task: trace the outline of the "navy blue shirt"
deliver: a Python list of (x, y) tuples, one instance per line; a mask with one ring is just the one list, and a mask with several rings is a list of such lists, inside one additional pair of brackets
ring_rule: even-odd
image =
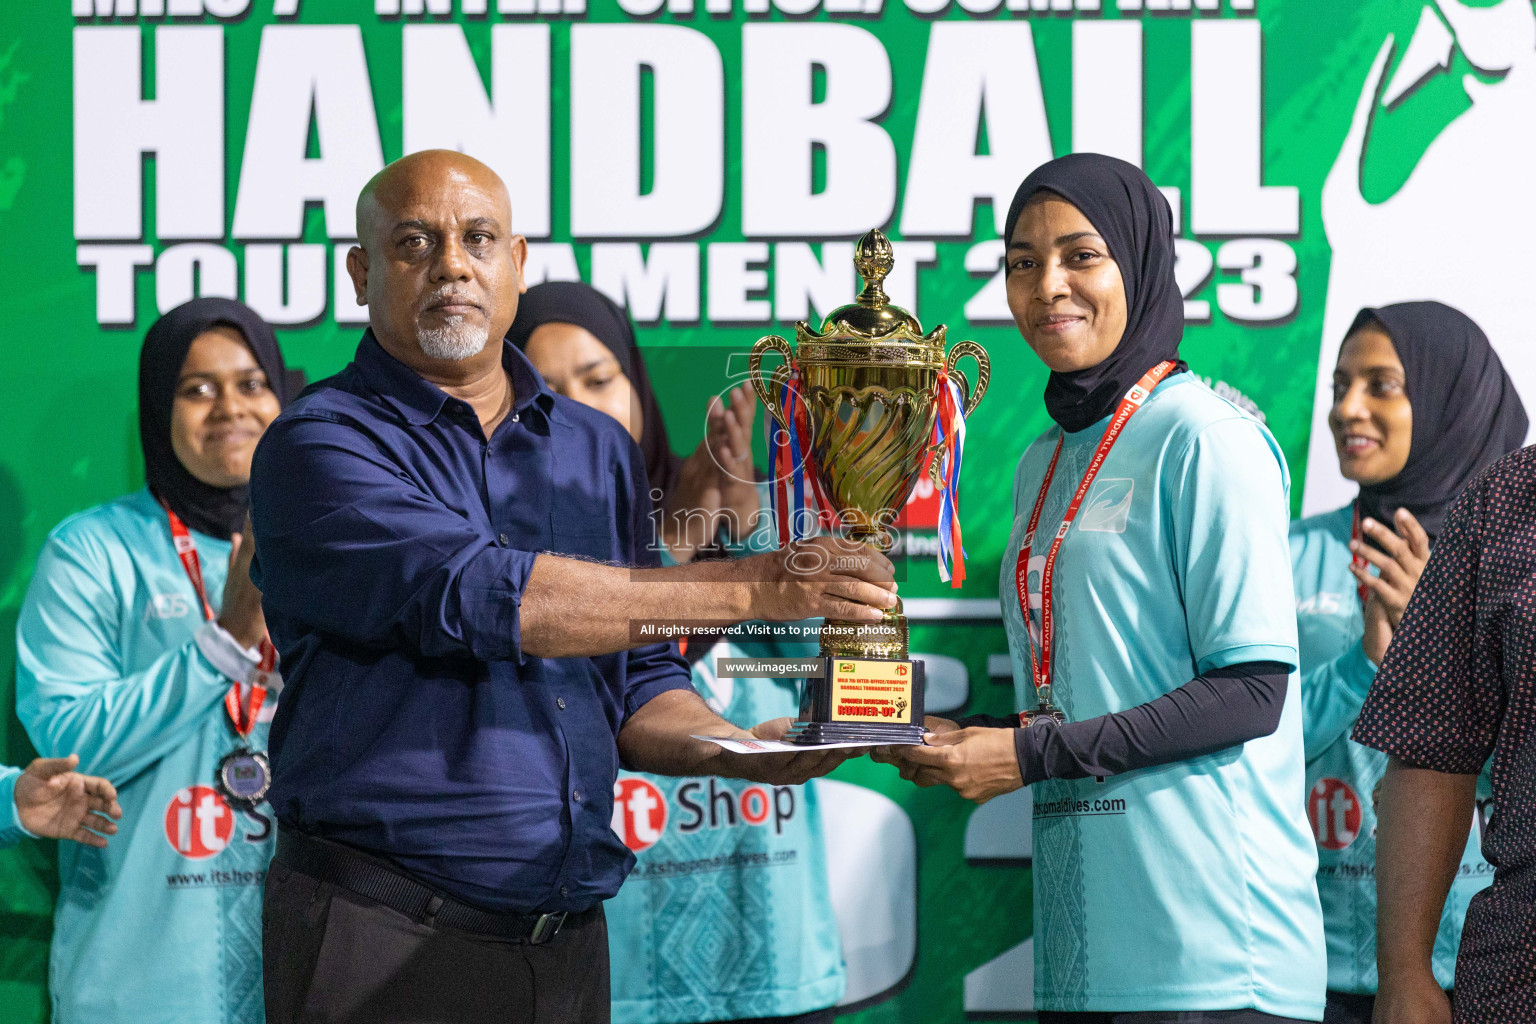
[(520, 602), (537, 553), (547, 551), (633, 565), (652, 565), (648, 485), (642, 455), (613, 418), (551, 393), (521, 352), (505, 344), (502, 359), (514, 385), (515, 406), (487, 441), (472, 407), (429, 383), (385, 352), (369, 332), (343, 372), (312, 387), (273, 422), (260, 444), (252, 466), (251, 499), (257, 557), (253, 571), (286, 684), (270, 736), (275, 779), (269, 799), (282, 825), (340, 841), (389, 859), (420, 880), (485, 909), (522, 912), (584, 909), (614, 894), (635, 860), (611, 827), (618, 733), (625, 719), (659, 693), (692, 685), (674, 645), (653, 645), (603, 657), (548, 659), (525, 655), (520, 648)]

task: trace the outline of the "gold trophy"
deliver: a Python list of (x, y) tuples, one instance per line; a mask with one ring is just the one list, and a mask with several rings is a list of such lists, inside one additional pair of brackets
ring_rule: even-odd
[[(881, 231), (874, 229), (859, 240), (853, 261), (865, 284), (855, 302), (832, 311), (819, 331), (802, 321), (796, 324), (796, 350), (779, 336), (766, 336), (753, 345), (748, 372), (755, 392), (782, 429), (792, 431), (772, 395), (779, 394), (792, 372), (797, 372), (811, 431), (804, 473), (814, 475), (834, 517), (852, 536), (886, 552), (892, 546), (890, 532), (929, 455), (939, 406), (939, 375), (942, 370), (958, 383), (967, 416), (987, 391), (991, 367), (985, 351), (973, 341), (961, 341), (945, 355), (945, 325), (926, 335), (914, 315), (891, 304), (881, 284), (895, 263), (891, 243)], [(874, 624), (827, 620), (818, 635), (824, 671), (806, 682), (798, 717), (787, 738), (801, 744), (855, 741), (888, 744), (923, 742), (924, 664), (909, 660), (908, 625), (899, 603)], [(956, 365), (967, 354), (978, 364), (974, 391)], [(777, 351), (785, 361), (764, 380), (762, 357)]]

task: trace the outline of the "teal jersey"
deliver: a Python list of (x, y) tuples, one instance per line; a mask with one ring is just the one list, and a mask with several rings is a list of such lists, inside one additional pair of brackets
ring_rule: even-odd
[[(1306, 759), (1307, 812), (1315, 838), (1319, 862), (1317, 885), (1323, 908), (1327, 942), (1329, 988), (1346, 993), (1373, 994), (1377, 991), (1375, 854), (1377, 822), (1374, 793), (1389, 760), (1386, 754), (1356, 743), (1348, 737), (1377, 671), (1362, 649), (1363, 619), (1356, 581), (1349, 571), (1353, 505), (1292, 523), (1290, 540), (1296, 592)], [(1473, 895), (1490, 884), (1494, 870), (1482, 857), (1479, 835), (1483, 814), (1491, 802), (1491, 786), (1486, 772), (1478, 779), (1478, 813), (1444, 910), (1434, 948), (1433, 967), (1437, 981), (1445, 988), (1453, 986), (1456, 955), (1467, 906)]]
[[(43, 548), (18, 621), (17, 711), (34, 745), (45, 756), (81, 755), (80, 771), (106, 777), (117, 787), (123, 812), (120, 831), (103, 850), (68, 842), (59, 845), (60, 890), (54, 921), (50, 979), (54, 1024), (262, 1024), (261, 919), (262, 885), (276, 834), (265, 803), (250, 813), (231, 806), (215, 787), (218, 760), (239, 745), (222, 704), (231, 684), (205, 653), (211, 629), (174, 549), (165, 514), (145, 489), (66, 520), (51, 533)], [(209, 601), (218, 609), (227, 572), (230, 542), (193, 532)], [(270, 694), (249, 741), (253, 749), (264, 750), (275, 696)]]
[(21, 824), (18, 807), (15, 802), (14, 791), (16, 781), (22, 773), (21, 769), (0, 765), (0, 849), (14, 845), (29, 835)]
[[(1253, 1008), (1288, 1018), (1322, 1019), (1326, 970), (1321, 913), (1315, 888), (1316, 854), (1301, 802), (1303, 771), (1300, 698), (1293, 673), (1277, 732), (1216, 754), (1096, 780), (1046, 780), (1034, 789), (1035, 1005), (1041, 1009), (1100, 1012)], [(1053, 700), (1071, 721), (1082, 721), (1152, 701), (1206, 671), (1255, 660), (1297, 665), (1296, 630), (1286, 537), (1288, 476), (1280, 449), (1263, 426), (1183, 372), (1165, 380), (1132, 418), (1103, 465), (1060, 549), (1053, 581)], [(1035, 705), (1029, 649), (1038, 639), (1039, 579), (1050, 543), (1107, 424), (1107, 419), (1066, 438), (1041, 517), (1027, 577), (1033, 622), (1026, 626), (1015, 585), (1014, 565), (1060, 431), (1052, 428), (1025, 451), (1016, 473), (1014, 523), (999, 588), (1020, 705)]]
[[(830, 896), (816, 784), (780, 787), (714, 778), (674, 778), (621, 771), (615, 786), (614, 829), (636, 853), (637, 864), (618, 894), (605, 905), (610, 939), (612, 1010), (614, 1024), (685, 1024), (726, 1019), (796, 1015), (835, 1005), (844, 992), (845, 974)], [(753, 642), (748, 650), (723, 641), (693, 667), (694, 685), (719, 714), (741, 727), (797, 712), (800, 681), (753, 678), (717, 679), (713, 667), (719, 657), (814, 657), (815, 646), (804, 642)]]

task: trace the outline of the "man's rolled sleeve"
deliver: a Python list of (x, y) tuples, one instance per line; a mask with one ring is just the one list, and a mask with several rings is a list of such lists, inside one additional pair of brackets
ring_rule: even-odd
[(366, 435), (342, 422), (301, 418), (277, 422), (264, 437), (253, 463), (251, 495), (257, 550), (253, 576), (268, 605), (334, 635), (371, 646), (404, 646), (426, 656), (468, 655), (486, 661), (520, 658), (520, 601), (537, 554), (501, 546), (402, 472)]
[(1453, 507), (1364, 704), (1352, 735), (1356, 742), (1383, 751), (1412, 765), (1454, 774), (1477, 774), (1493, 752), (1505, 698), (1497, 654), (1497, 636), (1486, 625), (1478, 601), (1482, 537), (1482, 487), (1474, 484)]
[(521, 601), (537, 555), (526, 551), (489, 548), (468, 563), (460, 576), (458, 587), (460, 629), (469, 648), (481, 659), (521, 659)]
[(624, 696), (626, 720), (652, 699), (664, 692), (677, 689), (694, 690), (687, 662), (679, 655), (676, 643), (649, 645), (629, 651), (627, 661), (627, 683)]

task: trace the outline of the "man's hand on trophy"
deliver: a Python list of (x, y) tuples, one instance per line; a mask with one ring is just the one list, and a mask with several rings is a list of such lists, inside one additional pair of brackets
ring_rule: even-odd
[(771, 552), (738, 561), (741, 571), (757, 584), (752, 609), (753, 615), (768, 621), (793, 621), (816, 617), (857, 622), (878, 622), (884, 610), (897, 605), (894, 566), (888, 558), (864, 543), (832, 536), (821, 536), (797, 542)]
[[(737, 754), (722, 749), (714, 760), (710, 770), (717, 774), (772, 785), (796, 785), (826, 775), (846, 760), (863, 754), (866, 748), (836, 748), (792, 753)], [(782, 740), (793, 723), (793, 718), (784, 717), (763, 722), (748, 731), (751, 737), (767, 740)]]
[(901, 777), (922, 786), (948, 785), (964, 798), (980, 803), (1020, 788), (1023, 784), (1018, 765), (1013, 729), (978, 727), (959, 729), (949, 720), (929, 718), (924, 723), (942, 722), (950, 728), (925, 734), (925, 745), (885, 746), (871, 752), (872, 759), (898, 766)]

